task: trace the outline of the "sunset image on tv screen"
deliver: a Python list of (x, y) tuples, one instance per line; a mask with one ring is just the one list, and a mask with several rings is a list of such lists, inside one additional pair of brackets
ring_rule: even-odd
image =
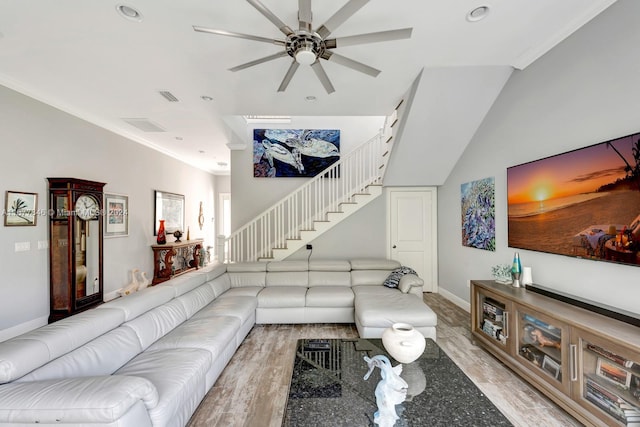
[(508, 168), (507, 173), (508, 201), (508, 242), (510, 247), (638, 265), (638, 251), (640, 247), (640, 133), (638, 133), (555, 156)]

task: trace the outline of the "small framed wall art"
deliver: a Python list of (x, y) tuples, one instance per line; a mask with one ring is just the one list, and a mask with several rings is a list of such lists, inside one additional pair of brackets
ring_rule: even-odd
[(128, 196), (115, 194), (105, 194), (104, 207), (105, 205), (104, 220), (104, 237), (120, 237), (127, 236), (129, 232), (128, 227), (129, 218), (128, 211)]
[(37, 193), (10, 191), (6, 191), (5, 199), (4, 222), (4, 226), (35, 226), (37, 218)]

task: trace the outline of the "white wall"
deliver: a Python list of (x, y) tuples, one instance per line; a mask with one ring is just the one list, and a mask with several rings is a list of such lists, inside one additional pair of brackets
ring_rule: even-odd
[[(640, 14), (640, 2), (633, 0), (621, 0), (522, 72), (515, 72), (494, 104), (477, 133), (443, 186), (439, 190), (439, 287), (469, 302), (468, 279), (491, 279), (490, 267), (500, 263), (510, 263), (515, 250), (507, 247), (506, 186), (506, 168), (515, 165), (640, 131), (640, 76), (640, 58), (637, 54), (640, 38), (637, 18)], [(628, 266), (520, 250), (523, 265), (531, 266), (535, 283), (640, 314), (640, 267)], [(460, 184), (491, 176), (496, 178), (496, 252), (491, 252), (464, 247), (460, 244)]]
[[(213, 244), (214, 229), (211, 222), (205, 222), (204, 230), (199, 230), (197, 221), (199, 202), (204, 201), (205, 218), (212, 216), (215, 177), (162, 154), (8, 89), (0, 86), (0, 136), (4, 157), (0, 172), (1, 192), (8, 190), (38, 193), (38, 207), (47, 209), (48, 199), (47, 177), (71, 177), (106, 182), (105, 191), (129, 196), (129, 237), (104, 239), (104, 290), (106, 295), (129, 283), (131, 268), (141, 268), (151, 278), (153, 270), (153, 256), (149, 245), (154, 242), (153, 229), (154, 189), (185, 194), (185, 220), (192, 238), (204, 237)], [(46, 323), (49, 311), (48, 249), (37, 250), (38, 241), (48, 241), (48, 221), (46, 216), (39, 216), (35, 227), (0, 227), (0, 256), (3, 268), (0, 283), (0, 340)], [(15, 242), (30, 242), (31, 251), (14, 252)]]

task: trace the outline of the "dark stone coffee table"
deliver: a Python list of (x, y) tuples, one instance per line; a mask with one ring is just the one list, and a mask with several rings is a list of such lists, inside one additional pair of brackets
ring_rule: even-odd
[[(283, 426), (301, 427), (312, 426), (373, 426), (373, 415), (377, 408), (374, 391), (380, 379), (380, 370), (376, 369), (368, 380), (362, 379), (368, 370), (364, 356), (387, 355), (395, 367), (398, 363), (389, 356), (379, 339), (308, 339), (298, 341), (295, 362)], [(401, 417), (396, 423), (396, 427), (403, 426), (508, 426), (512, 425), (473, 383), (438, 346), (433, 340), (427, 339), (426, 348), (421, 358), (410, 364), (403, 364), (402, 376), (409, 385), (406, 402), (396, 408)]]

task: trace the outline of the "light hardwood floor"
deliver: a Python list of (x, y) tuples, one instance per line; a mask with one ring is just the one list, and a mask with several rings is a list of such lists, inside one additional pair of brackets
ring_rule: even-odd
[[(286, 403), (297, 340), (303, 338), (353, 338), (358, 336), (354, 325), (315, 324), (311, 325), (256, 325), (249, 334), (190, 420), (188, 427), (235, 426), (260, 427), (281, 426)], [(515, 426), (528, 427), (532, 426), (549, 427), (581, 426), (581, 424), (518, 377), (491, 355), (471, 343), (470, 322), (469, 314), (438, 294), (424, 294), (424, 301), (438, 314), (437, 343), (458, 365)]]

